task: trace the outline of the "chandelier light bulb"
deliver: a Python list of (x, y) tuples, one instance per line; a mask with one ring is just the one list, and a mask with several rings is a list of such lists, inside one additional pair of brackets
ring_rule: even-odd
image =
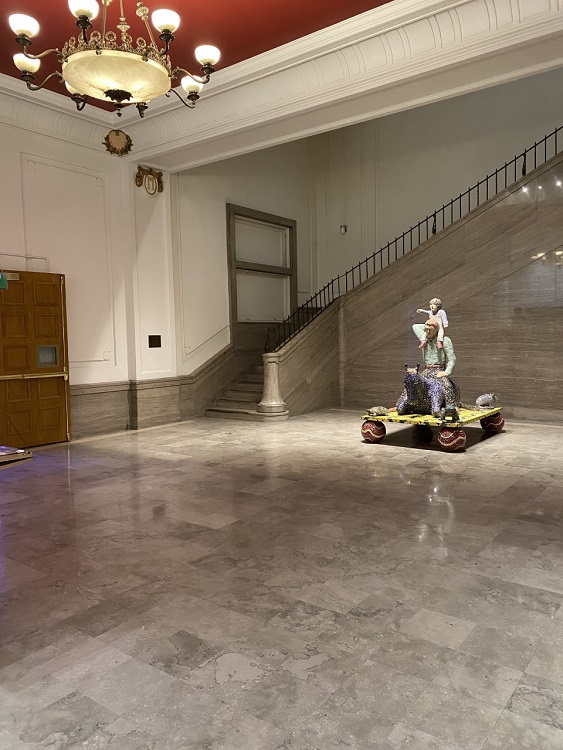
[(161, 9), (153, 12), (151, 18), (154, 27), (160, 32), (166, 30), (174, 33), (180, 25), (180, 17), (176, 12), (165, 9)]
[(39, 32), (39, 23), (33, 18), (29, 16), (21, 14), (13, 14), (9, 16), (9, 25), (13, 32), (18, 36), (25, 36), (31, 39)]
[(96, 18), (99, 12), (99, 7), (96, 0), (69, 0), (68, 4), (71, 12), (76, 18), (85, 17), (91, 20)]
[(220, 52), (218, 48), (210, 45), (201, 45), (195, 49), (195, 57), (201, 65), (209, 65), (214, 66), (218, 61), (220, 57)]
[(192, 76), (186, 75), (181, 80), (181, 86), (186, 93), (195, 93), (199, 94), (203, 87), (203, 83), (197, 82)]
[(33, 73), (37, 72), (40, 66), (40, 60), (35, 59), (27, 57), (24, 53), (18, 53), (13, 56), (14, 63), (17, 68), (22, 72), (29, 73)]

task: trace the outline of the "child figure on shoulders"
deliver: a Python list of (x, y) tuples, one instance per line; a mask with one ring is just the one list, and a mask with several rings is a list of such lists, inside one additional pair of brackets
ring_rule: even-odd
[[(448, 327), (448, 321), (446, 313), (442, 308), (441, 300), (437, 298), (430, 299), (430, 309), (417, 309), (416, 313), (423, 313), (436, 320), (439, 327), (437, 338), (437, 345), (438, 349), (443, 349), (443, 342), (446, 328)], [(427, 341), (426, 333), (423, 334), (419, 348), (421, 349), (426, 345)]]

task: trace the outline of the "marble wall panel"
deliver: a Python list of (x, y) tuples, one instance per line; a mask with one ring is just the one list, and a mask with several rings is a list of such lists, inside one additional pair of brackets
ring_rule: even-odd
[(279, 370), (280, 391), (289, 412), (292, 416), (339, 403), (339, 304), (335, 303), (309, 325), (303, 335), (292, 340), (280, 351)]
[(129, 402), (128, 398), (129, 390), (129, 381), (122, 382), (82, 385), (70, 385), (70, 399), (72, 434), (72, 438), (76, 439), (128, 429), (130, 425)]
[(163, 379), (144, 381), (131, 381), (129, 393), (130, 413), (130, 423), (132, 429), (138, 429), (176, 422), (180, 420), (180, 399), (179, 395), (180, 385), (179, 378), (168, 378)]

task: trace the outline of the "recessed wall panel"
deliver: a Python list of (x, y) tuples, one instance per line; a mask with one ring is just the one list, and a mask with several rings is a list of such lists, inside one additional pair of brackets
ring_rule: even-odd
[[(114, 349), (114, 314), (110, 272), (109, 201), (106, 195), (106, 177), (101, 173), (93, 173), (55, 161), (45, 160), (29, 155), (22, 155), (23, 198), (27, 254), (49, 258), (49, 272), (65, 273), (67, 307), (69, 358), (71, 366), (108, 361)], [(38, 284), (34, 288), (35, 305), (48, 306), (56, 303), (57, 288)]]

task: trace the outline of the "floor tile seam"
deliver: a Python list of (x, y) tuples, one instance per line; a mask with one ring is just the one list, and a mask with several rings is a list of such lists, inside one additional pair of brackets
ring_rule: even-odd
[(497, 726), (501, 720), (507, 709), (503, 709), (500, 713), (498, 717), (493, 726), (488, 733), (484, 741), (479, 747), (474, 750), (483, 750), (495, 732)]

